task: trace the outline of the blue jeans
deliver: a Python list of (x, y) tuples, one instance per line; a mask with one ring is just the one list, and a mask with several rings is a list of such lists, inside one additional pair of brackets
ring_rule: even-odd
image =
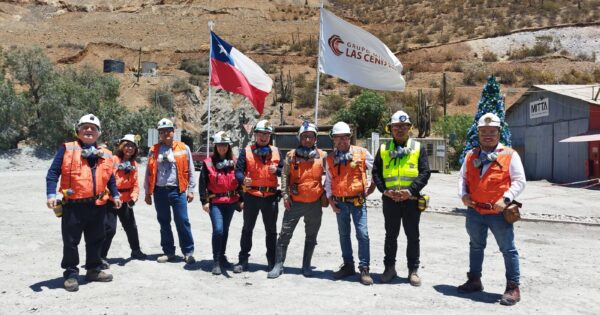
[(351, 203), (337, 201), (336, 204), (339, 209), (340, 207), (340, 213), (336, 213), (342, 255), (344, 263), (354, 264), (352, 245), (350, 236), (351, 230), (351, 217), (354, 222), (358, 244), (359, 268), (364, 267), (369, 267), (370, 259), (370, 253), (367, 220), (367, 212), (366, 203), (361, 206), (355, 206)]
[(184, 255), (193, 254), (194, 250), (194, 243), (191, 230), (191, 226), (189, 221), (187, 207), (187, 197), (186, 192), (180, 193), (177, 187), (165, 186), (167, 187), (160, 187), (156, 186), (154, 192), (154, 200), (157, 217), (160, 225), (161, 241), (161, 246), (165, 254), (170, 255), (175, 255), (175, 250), (173, 234), (171, 228), (171, 206), (173, 211), (173, 215), (178, 235), (180, 247)]
[(212, 243), (213, 259), (216, 263), (225, 255), (230, 223), (238, 203), (226, 204), (216, 204), (210, 203), (210, 215), (212, 226)]
[(512, 281), (518, 284), (520, 279), (519, 260), (519, 256), (514, 241), (514, 234), (513, 225), (506, 222), (501, 214), (481, 215), (472, 208), (468, 208), (466, 219), (466, 228), (470, 238), (470, 249), (469, 253), (470, 269), (470, 273), (475, 275), (481, 277), (484, 254), (488, 232), (488, 228), (491, 231), (503, 255), (506, 272), (505, 276), (508, 281)]

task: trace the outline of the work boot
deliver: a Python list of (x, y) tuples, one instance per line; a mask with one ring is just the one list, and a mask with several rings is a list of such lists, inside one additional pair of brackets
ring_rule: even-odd
[(514, 305), (518, 302), (520, 301), (520, 291), (519, 286), (516, 282), (510, 281), (508, 281), (507, 284), (506, 289), (500, 300), (500, 304), (510, 306)]
[(340, 267), (338, 271), (334, 272), (333, 277), (334, 275), (334, 279), (338, 280), (356, 274), (356, 272), (353, 263), (345, 263), (340, 266)]
[(77, 277), (70, 277), (64, 280), (64, 287), (66, 291), (71, 292), (73, 292), (78, 291), (79, 287), (78, 281)]
[(302, 272), (305, 277), (311, 277), (313, 276), (313, 272), (311, 266), (311, 262), (314, 251), (315, 245), (317, 244), (313, 243), (305, 243), (304, 249), (303, 260), (302, 268)]
[(382, 274), (380, 279), (382, 283), (388, 283), (393, 280), (393, 278), (397, 276), (397, 273), (394, 265), (390, 265), (392, 266), (385, 266), (385, 268), (383, 274)]
[(267, 263), (268, 261), (267, 267), (267, 271), (271, 271), (274, 268), (275, 264), (275, 258), (271, 258), (267, 257)]
[(109, 282), (113, 280), (113, 276), (102, 271), (94, 269), (89, 269), (91, 270), (87, 270), (86, 277), (85, 276), (86, 281), (91, 282)]
[(106, 270), (110, 268), (110, 265), (106, 259), (107, 258), (102, 258), (101, 261), (100, 269), (102, 270)]
[(139, 260), (145, 260), (147, 257), (148, 256), (139, 249), (134, 249), (136, 250), (132, 250), (131, 254), (131, 258)]
[(416, 269), (414, 270), (409, 270), (409, 274), (408, 277), (409, 281), (412, 286), (421, 286), (421, 281), (420, 277), (419, 277)]
[(371, 285), (373, 284), (373, 280), (369, 273), (369, 268), (367, 267), (359, 267), (360, 271), (360, 283), (364, 285)]
[(459, 293), (470, 293), (483, 291), (483, 287), (480, 276), (475, 276), (475, 275), (471, 273), (467, 273), (468, 280), (462, 285), (458, 286), (458, 289), (457, 287)]
[(162, 255), (157, 258), (157, 262), (160, 263), (172, 262), (175, 261), (176, 257), (174, 254), (168, 255), (169, 254), (165, 254), (163, 255)]
[(215, 275), (221, 275), (222, 273), (221, 267), (220, 263), (214, 261), (212, 269), (212, 274)]
[(184, 260), (186, 264), (194, 264), (196, 261), (193, 255), (191, 254), (185, 254), (184, 256)]
[(277, 246), (276, 257), (276, 262), (273, 267), (268, 273), (267, 278), (272, 279), (279, 277), (282, 273), (283, 274), (284, 269), (283, 265), (286, 257), (287, 250), (287, 246), (279, 245), (281, 246)]
[(228, 260), (226, 256), (224, 254), (219, 260), (221, 267), (227, 269), (232, 268), (233, 266)]
[(240, 273), (244, 272), (248, 270), (248, 258), (240, 258), (239, 262), (233, 268), (233, 272), (236, 273)]

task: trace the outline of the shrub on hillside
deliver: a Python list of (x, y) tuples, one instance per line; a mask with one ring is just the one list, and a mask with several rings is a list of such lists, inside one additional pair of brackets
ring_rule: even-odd
[(465, 106), (469, 104), (470, 100), (470, 98), (468, 96), (461, 94), (460, 93), (457, 97), (457, 101), (456, 102), (458, 106)]
[(174, 98), (171, 92), (167, 88), (161, 87), (163, 88), (158, 88), (152, 91), (149, 96), (149, 100), (152, 104), (165, 110), (169, 113), (173, 113), (174, 108), (173, 107), (174, 102)]
[(210, 73), (208, 73), (209, 69), (208, 60), (202, 59), (186, 59), (182, 61), (179, 69), (183, 70), (193, 75), (202, 75), (206, 76)]
[(498, 57), (494, 52), (485, 50), (487, 51), (485, 51), (483, 52), (482, 59), (484, 62), (496, 62), (498, 61)]
[(301, 108), (304, 107), (309, 107), (314, 106), (315, 102), (316, 90), (316, 86), (315, 81), (307, 81), (304, 87), (299, 89), (295, 89), (295, 100), (296, 106)]
[(178, 79), (177, 78), (173, 84), (172, 83), (171, 90), (176, 93), (191, 91), (191, 87), (186, 80), (179, 78)]
[(323, 97), (322, 106), (320, 110), (323, 116), (329, 116), (336, 113), (344, 108), (346, 101), (343, 97), (336, 94), (332, 94), (325, 97)]

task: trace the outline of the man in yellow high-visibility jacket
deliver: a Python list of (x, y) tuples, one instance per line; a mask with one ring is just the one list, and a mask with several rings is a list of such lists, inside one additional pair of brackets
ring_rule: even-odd
[(373, 180), (383, 195), (383, 210), (386, 234), (384, 249), (385, 255), (384, 260), (385, 270), (381, 277), (383, 283), (389, 282), (397, 275), (395, 267), (397, 248), (397, 240), (402, 222), (407, 239), (407, 256), (408, 278), (411, 285), (420, 286), (421, 280), (417, 273), (420, 263), (419, 224), (421, 212), (418, 207), (418, 198), (421, 190), (427, 183), (430, 176), (430, 171), (425, 150), (420, 143), (409, 137), (412, 125), (408, 114), (402, 111), (398, 111), (392, 115), (388, 126), (394, 139), (386, 143), (382, 144), (375, 157), (373, 167)]

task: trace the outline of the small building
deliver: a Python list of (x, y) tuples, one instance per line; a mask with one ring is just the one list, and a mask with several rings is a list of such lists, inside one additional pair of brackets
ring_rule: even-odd
[(506, 119), (512, 134), (512, 145), (522, 158), (527, 179), (532, 180), (544, 179), (559, 183), (567, 183), (600, 177), (600, 141), (582, 142), (559, 142), (567, 138), (587, 134), (600, 133), (600, 102), (598, 96), (600, 89), (600, 85), (534, 85), (517, 100), (506, 112)]
[(141, 65), (141, 74), (145, 76), (157, 76), (158, 64), (157, 62), (149, 61), (143, 61)]

